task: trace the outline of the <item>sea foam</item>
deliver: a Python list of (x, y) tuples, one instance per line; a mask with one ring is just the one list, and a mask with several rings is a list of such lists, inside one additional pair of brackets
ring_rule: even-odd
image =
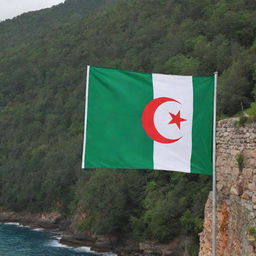
[(20, 223), (16, 222), (8, 222), (6, 223), (2, 223), (5, 225), (10, 225), (21, 226)]

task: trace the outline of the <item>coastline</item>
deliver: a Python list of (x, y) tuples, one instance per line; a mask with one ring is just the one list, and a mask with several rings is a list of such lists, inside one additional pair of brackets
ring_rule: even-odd
[(74, 248), (87, 248), (91, 253), (115, 256), (146, 256), (151, 255), (166, 256), (170, 256), (174, 254), (178, 256), (183, 256), (187, 246), (190, 242), (190, 238), (185, 236), (177, 237), (165, 244), (161, 244), (154, 241), (138, 241), (132, 240), (122, 235), (95, 235), (88, 231), (79, 232), (74, 228), (74, 223), (69, 219), (56, 212), (40, 214), (8, 212), (0, 209), (0, 223), (18, 223), (23, 226), (28, 227), (31, 229), (42, 229), (49, 232), (58, 238), (58, 242), (62, 245)]
[[(70, 244), (71, 243), (67, 244), (61, 242), (61, 234), (59, 233), (52, 232), (51, 230), (42, 228), (37, 228), (26, 225), (26, 226), (17, 222), (0, 222), (0, 226), (14, 226), (18, 229), (25, 230), (23, 229), (28, 230), (31, 232), (40, 232), (47, 233), (49, 236), (49, 242), (46, 247), (50, 247), (67, 248), (73, 250), (76, 252), (83, 253), (89, 253), (93, 255), (98, 255), (100, 254), (97, 252), (92, 250), (91, 247), (82, 245), (78, 245)], [(99, 255), (105, 256), (117, 256), (117, 255), (111, 252), (105, 252)]]
[(107, 249), (94, 247), (96, 246), (92, 238), (82, 236), (74, 233), (69, 230), (69, 227), (71, 222), (67, 219), (66, 219), (58, 213), (42, 214), (21, 213), (11, 212), (0, 212), (0, 224), (8, 224), (15, 225), (28, 228), (32, 230), (39, 231), (46, 231), (52, 234), (52, 236), (56, 238), (61, 245), (70, 247), (75, 248), (87, 248), (92, 253), (102, 253), (108, 255), (117, 255), (115, 252)]

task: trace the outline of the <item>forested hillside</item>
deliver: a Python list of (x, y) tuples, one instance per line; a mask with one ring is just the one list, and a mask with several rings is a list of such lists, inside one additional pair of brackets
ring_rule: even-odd
[(20, 44), (30, 43), (31, 41), (42, 37), (51, 30), (56, 31), (62, 26), (66, 23), (77, 22), (88, 14), (97, 11), (101, 8), (105, 6), (115, 2), (115, 0), (84, 0), (66, 0), (64, 4), (60, 4), (55, 6), (51, 8), (44, 9), (39, 11), (26, 13), (15, 18), (10, 20), (5, 21), (0, 23), (0, 40), (1, 50)]
[[(113, 67), (139, 71), (191, 75), (211, 75), (218, 69), (220, 76), (218, 102), (218, 116), (229, 116), (241, 111), (241, 107), (248, 108), (256, 99), (256, 2), (249, 0), (158, 0), (108, 0), (70, 0), (53, 8), (31, 13), (0, 23), (0, 188), (0, 207), (17, 211), (28, 211), (37, 212), (57, 210), (69, 216), (79, 209), (89, 215), (80, 225), (79, 229), (89, 229), (101, 234), (115, 233), (119, 232), (133, 238), (167, 241), (176, 236), (188, 234), (197, 241), (197, 233), (202, 229), (203, 208), (211, 186), (210, 177), (205, 176), (145, 170), (81, 170), (81, 154), (82, 150), (86, 64)], [(196, 255), (196, 241), (190, 250), (192, 255)]]

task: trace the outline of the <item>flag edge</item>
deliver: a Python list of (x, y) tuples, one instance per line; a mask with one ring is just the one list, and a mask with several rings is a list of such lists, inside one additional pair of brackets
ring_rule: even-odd
[(88, 100), (89, 84), (89, 79), (90, 69), (90, 65), (87, 65), (87, 70), (86, 85), (85, 102), (85, 111), (84, 128), (84, 139), (83, 146), (82, 163), (82, 169), (85, 169), (85, 159), (86, 143), (86, 138), (87, 122), (88, 105)]

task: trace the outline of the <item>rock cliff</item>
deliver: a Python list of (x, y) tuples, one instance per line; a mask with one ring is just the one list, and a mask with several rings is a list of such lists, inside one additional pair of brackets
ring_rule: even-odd
[[(223, 120), (218, 123), (216, 139), (217, 143), (217, 159), (216, 163), (217, 181), (217, 256), (251, 256), (256, 255), (255, 239), (247, 229), (256, 227), (256, 123), (247, 124), (243, 126), (238, 126), (238, 119), (231, 119)], [(211, 232), (212, 210), (212, 198), (210, 193), (205, 209), (204, 231), (200, 234), (200, 251), (199, 256), (211, 256)]]

